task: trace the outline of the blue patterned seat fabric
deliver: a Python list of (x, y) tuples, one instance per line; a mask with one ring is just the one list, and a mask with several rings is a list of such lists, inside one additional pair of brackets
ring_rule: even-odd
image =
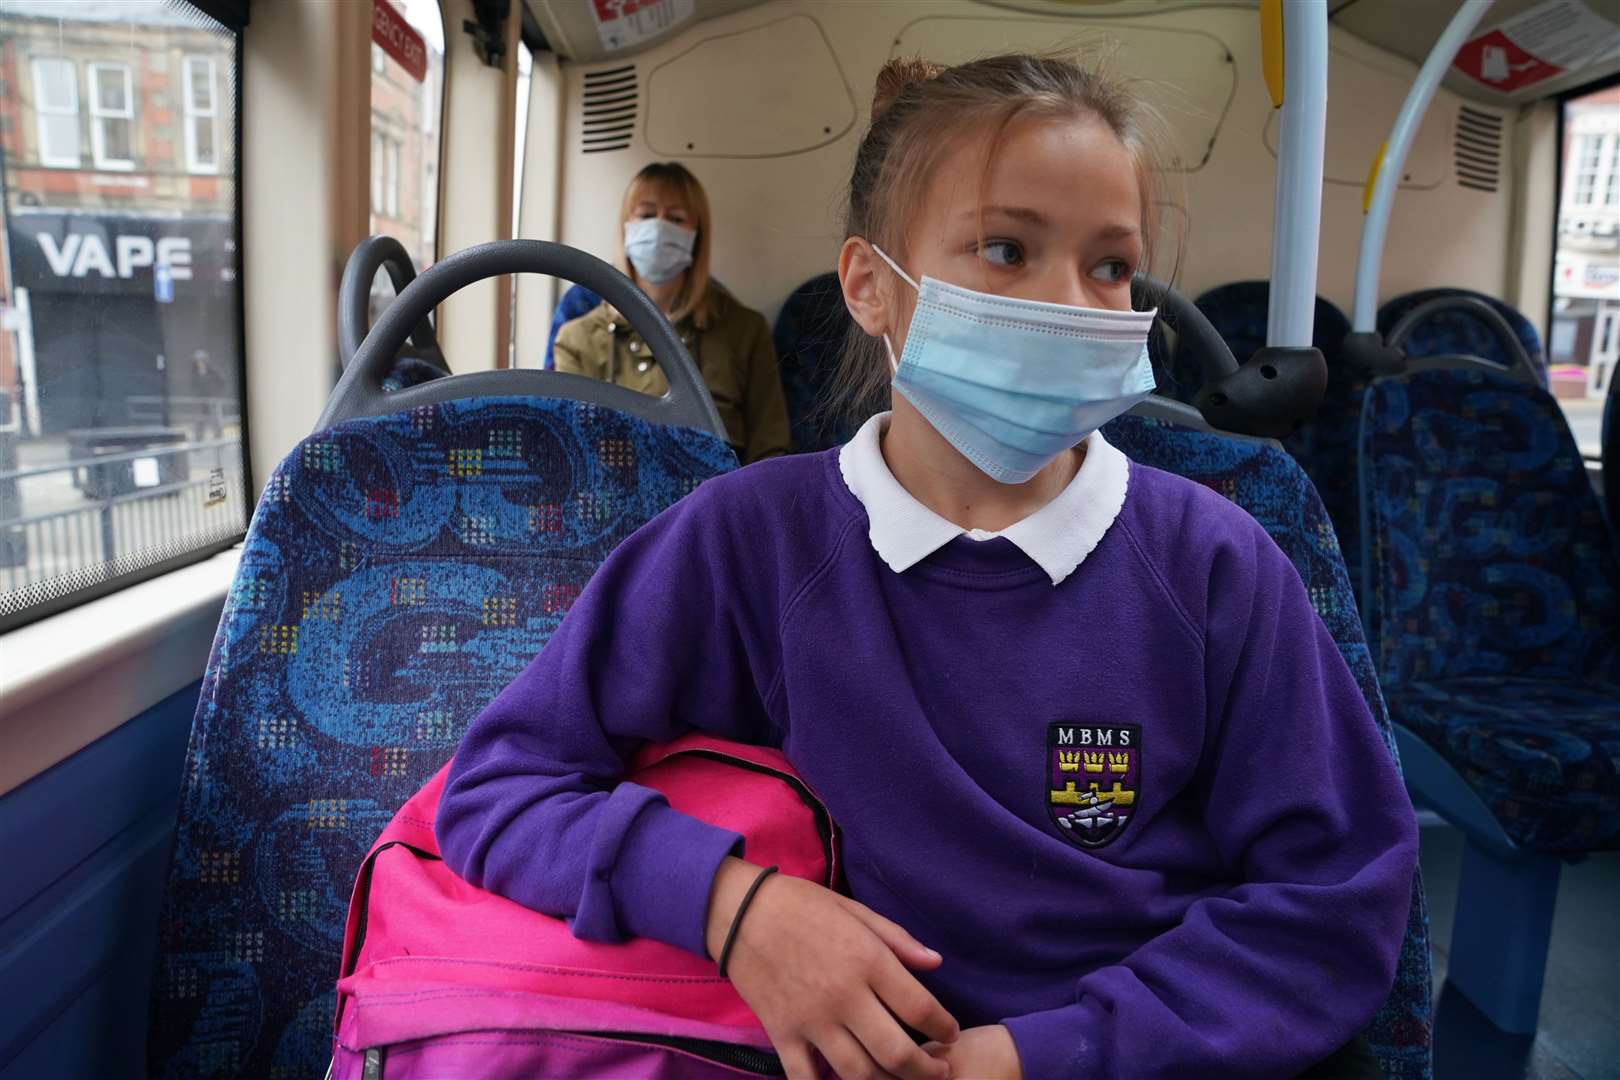
[(1366, 396), (1361, 445), (1366, 558), (1363, 610), (1395, 718), (1422, 737), (1471, 783), (1515, 842), (1549, 853), (1620, 847), (1620, 571), (1613, 543), (1566, 422), (1551, 396), (1534, 386), (1485, 371), (1433, 371), (1377, 381)]
[(466, 724), (541, 648), (599, 562), (624, 537), (707, 478), (735, 467), (735, 458), (720, 439), (568, 401), (486, 397), (346, 423), (305, 439), (273, 474), (258, 505), (210, 659), (186, 758), (178, 833), (166, 891), (149, 1045), (151, 1076), (319, 1078), (329, 1062), (335, 974), (354, 874), (365, 851), (395, 810), (449, 758)]
[(808, 280), (791, 293), (777, 317), (772, 333), (796, 451), (815, 452), (843, 444), (853, 435), (858, 425), (848, 418), (829, 414), (823, 409), (826, 393), (836, 372), (851, 322), (836, 273), (829, 272)]
[[(1404, 351), (1411, 357), (1462, 355), (1479, 357), (1506, 367), (1511, 361), (1500, 340), (1481, 319), (1465, 310), (1438, 312), (1425, 317), (1404, 342)], [(1463, 296), (1478, 299), (1490, 305), (1506, 319), (1528, 355), (1540, 383), (1544, 388), (1549, 381), (1540, 336), (1527, 318), (1511, 305), (1482, 293), (1458, 288), (1436, 288), (1412, 292), (1387, 301), (1377, 313), (1377, 331), (1386, 338), (1407, 313), (1429, 300), (1447, 296)]]
[[(1348, 574), (1322, 503), (1302, 469), (1290, 456), (1265, 443), (1229, 438), (1177, 427), (1126, 414), (1103, 428), (1105, 437), (1135, 461), (1200, 481), (1254, 515), (1294, 564), (1320, 617), (1334, 638), (1357, 681), (1392, 755), (1396, 753), (1388, 713), (1363, 632)], [(1365, 1033), (1389, 1080), (1416, 1080), (1432, 1075), (1431, 967), (1425, 902), (1420, 876), (1415, 876), (1408, 928), (1390, 995)]]
[(393, 392), (423, 383), (446, 375), (447, 373), (436, 365), (418, 357), (407, 354), (401, 356), (384, 379), (382, 386), (385, 392)]
[(1620, 682), (1598, 681), (1581, 682), (1505, 676), (1477, 676), (1410, 683), (1390, 691), (1391, 709), (1402, 723), (1454, 764), (1470, 787), (1481, 795), (1506, 832), (1522, 847), (1552, 853), (1585, 852), (1620, 847), (1620, 785), (1616, 779), (1616, 762), (1620, 760)]

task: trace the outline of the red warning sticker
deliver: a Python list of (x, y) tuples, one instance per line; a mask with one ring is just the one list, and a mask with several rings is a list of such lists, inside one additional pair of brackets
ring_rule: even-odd
[(1464, 43), (1452, 65), (1481, 84), (1504, 93), (1510, 93), (1561, 74), (1620, 54), (1620, 26), (1594, 13), (1582, 0), (1546, 0)]
[(1565, 69), (1545, 61), (1521, 48), (1499, 28), (1464, 43), (1453, 65), (1476, 80), (1504, 93), (1508, 93), (1562, 73)]

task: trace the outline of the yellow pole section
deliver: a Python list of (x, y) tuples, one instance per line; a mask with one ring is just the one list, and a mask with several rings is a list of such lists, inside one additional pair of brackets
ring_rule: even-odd
[(1280, 107), (1284, 99), (1283, 0), (1262, 0), (1260, 7), (1261, 25), (1261, 37), (1264, 77), (1273, 106)]

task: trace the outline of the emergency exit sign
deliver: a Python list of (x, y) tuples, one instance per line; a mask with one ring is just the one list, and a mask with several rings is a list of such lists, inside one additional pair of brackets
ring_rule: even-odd
[(415, 81), (423, 82), (427, 71), (427, 59), (424, 38), (385, 0), (373, 0), (372, 40), (388, 55), (398, 62)]

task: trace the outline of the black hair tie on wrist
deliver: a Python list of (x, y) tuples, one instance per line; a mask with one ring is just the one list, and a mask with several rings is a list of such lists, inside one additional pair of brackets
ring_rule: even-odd
[(773, 865), (763, 869), (757, 876), (745, 894), (735, 914), (724, 941), (717, 965), (719, 977), (727, 978), (727, 968), (730, 955), (743, 917), (761, 886), (768, 877), (779, 871), (779, 866)]

